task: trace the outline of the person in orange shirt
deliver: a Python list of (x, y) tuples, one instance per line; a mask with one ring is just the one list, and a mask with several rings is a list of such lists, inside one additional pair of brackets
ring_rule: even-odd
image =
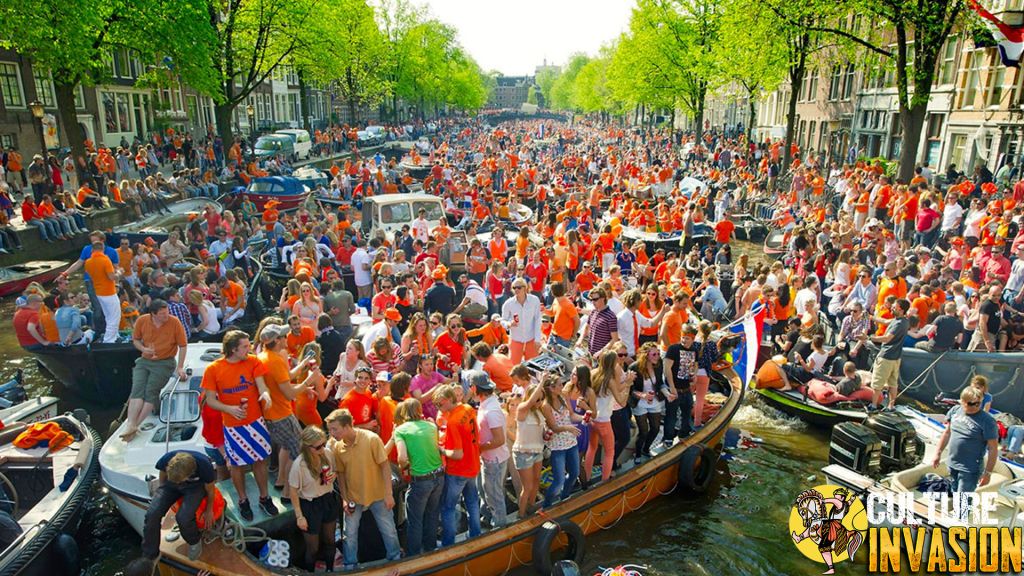
[(244, 288), (237, 283), (228, 280), (226, 276), (220, 276), (217, 280), (217, 284), (220, 291), (220, 308), (222, 321), (222, 325), (227, 326), (244, 314), (245, 306), (246, 305)]
[(287, 335), (287, 345), (289, 356), (297, 359), (301, 350), (308, 342), (314, 342), (316, 338), (315, 332), (312, 327), (302, 325), (299, 316), (293, 315), (288, 318), (289, 331)]
[(103, 241), (94, 241), (92, 245), (92, 254), (84, 263), (85, 270), (91, 280), (106, 321), (103, 343), (113, 343), (117, 342), (121, 313), (120, 301), (117, 295), (116, 283), (119, 277), (110, 258), (105, 255)]
[(275, 227), (279, 217), (279, 213), (276, 207), (280, 203), (276, 200), (271, 200), (265, 203), (265, 208), (262, 217), (262, 222), (268, 237), (272, 241), (276, 240)]

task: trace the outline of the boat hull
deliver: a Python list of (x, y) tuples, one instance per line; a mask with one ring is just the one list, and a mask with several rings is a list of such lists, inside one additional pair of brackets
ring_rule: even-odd
[(17, 276), (0, 282), (0, 297), (22, 293), (33, 281), (45, 285), (56, 279), (67, 266), (67, 262), (53, 261), (33, 261), (21, 265), (9, 267), (17, 272)]
[(866, 414), (858, 411), (831, 409), (829, 407), (816, 404), (812, 405), (781, 393), (774, 389), (757, 389), (751, 386), (751, 390), (760, 398), (774, 408), (790, 416), (796, 417), (816, 426), (831, 427), (839, 423), (852, 421), (861, 422), (866, 418)]
[(784, 243), (786, 233), (782, 230), (771, 230), (766, 237), (764, 244), (764, 251), (766, 255), (777, 258), (782, 256), (786, 251)]
[(63, 384), (64, 388), (74, 394), (105, 407), (120, 405), (127, 399), (131, 386), (131, 372), (135, 361), (141, 354), (131, 342), (126, 344), (94, 344), (90, 346), (47, 347), (34, 353), (39, 363)]
[[(723, 372), (732, 387), (731, 394), (719, 412), (698, 432), (647, 462), (607, 482), (596, 485), (545, 511), (544, 515), (533, 515), (501, 529), (486, 532), (480, 536), (434, 552), (407, 558), (397, 562), (375, 562), (351, 573), (382, 576), (395, 569), (405, 576), (464, 576), (468, 573), (477, 576), (495, 576), (505, 573), (512, 568), (532, 562), (533, 542), (540, 528), (549, 520), (571, 520), (586, 534), (610, 528), (624, 515), (639, 508), (648, 502), (678, 489), (678, 466), (683, 453), (691, 446), (699, 444), (714, 447), (720, 444), (743, 399), (744, 387), (736, 373), (730, 369)], [(267, 573), (267, 569), (250, 555), (240, 555), (219, 545), (206, 547), (202, 561), (194, 562), (187, 560), (187, 546), (179, 542), (162, 545), (161, 561), (173, 575), (193, 575), (201, 568), (214, 569), (219, 576), (253, 576)], [(174, 521), (168, 517), (163, 526), (168, 530)]]
[[(940, 392), (958, 395), (974, 375), (985, 375), (989, 381), (989, 391), (993, 397), (992, 409), (1011, 413), (1019, 417), (1024, 416), (1024, 387), (1020, 383), (1024, 374), (1024, 353), (990, 353), (950, 351), (941, 356), (913, 348), (904, 348), (900, 368), (901, 392), (924, 403), (931, 404)], [(915, 384), (907, 388), (903, 387), (917, 380)]]
[(284, 212), (297, 209), (306, 198), (307, 194), (283, 195), (260, 194), (247, 192), (241, 194), (248, 200), (252, 201), (255, 205), (257, 210), (261, 212), (265, 210), (267, 202), (274, 200), (278, 201), (277, 210)]

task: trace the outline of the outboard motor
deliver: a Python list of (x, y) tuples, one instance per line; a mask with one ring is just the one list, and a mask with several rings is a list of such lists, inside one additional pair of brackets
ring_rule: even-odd
[(865, 421), (864, 426), (874, 432), (881, 442), (881, 466), (884, 471), (900, 470), (912, 467), (918, 464), (923, 455), (919, 453), (916, 432), (912, 424), (903, 416), (897, 413), (881, 413), (872, 416)]
[(880, 469), (882, 444), (879, 438), (872, 430), (861, 424), (853, 422), (845, 422), (835, 426), (832, 433), (829, 452), (829, 463), (837, 464), (865, 476), (876, 476)]

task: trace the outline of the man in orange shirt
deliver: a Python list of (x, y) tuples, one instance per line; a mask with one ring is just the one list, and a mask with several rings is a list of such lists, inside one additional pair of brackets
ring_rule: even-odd
[(302, 326), (300, 319), (297, 315), (291, 315), (288, 319), (289, 331), (287, 335), (287, 345), (289, 356), (293, 358), (297, 358), (304, 345), (310, 342), (314, 342), (316, 338), (315, 332), (310, 326)]
[(549, 341), (568, 348), (572, 347), (577, 335), (581, 323), (578, 311), (572, 301), (566, 297), (566, 289), (564, 284), (560, 283), (550, 284), (550, 290), (554, 300), (552, 307), (554, 314), (552, 329)]
[(220, 276), (217, 280), (217, 284), (220, 292), (220, 310), (223, 325), (228, 325), (243, 315), (245, 308), (245, 303), (244, 288), (240, 285), (234, 282), (230, 281), (224, 276)]
[(272, 242), (276, 240), (275, 229), (279, 216), (278, 210), (275, 207), (280, 203), (276, 200), (271, 200), (265, 203), (265, 209), (262, 216), (262, 222), (266, 231), (268, 239)]
[(662, 350), (667, 350), (669, 346), (679, 343), (681, 339), (682, 331), (683, 326), (689, 323), (689, 309), (691, 306), (690, 295), (682, 289), (678, 289), (675, 293), (672, 303), (670, 311), (666, 313), (659, 331), (659, 342)]
[(346, 409), (352, 416), (354, 426), (375, 433), (379, 432), (379, 423), (378, 419), (379, 403), (369, 388), (373, 378), (372, 369), (366, 366), (355, 369), (355, 387), (347, 392), (338, 405), (339, 409)]
[(454, 385), (440, 385), (434, 389), (432, 400), (447, 423), (440, 443), (447, 463), (445, 471), (445, 485), (441, 505), (442, 545), (447, 546), (454, 544), (456, 532), (456, 507), (461, 498), (467, 515), (469, 538), (481, 535), (480, 505), (476, 479), (480, 474), (481, 466), (476, 411), (467, 404), (458, 402)]
[(735, 226), (731, 220), (731, 210), (727, 210), (724, 218), (718, 221), (714, 226), (716, 243), (715, 250), (715, 254), (723, 246), (728, 245), (734, 237)]
[[(125, 432), (120, 437), (127, 442), (132, 439), (142, 422), (152, 411), (159, 401), (159, 393), (174, 373), (180, 379), (187, 377), (184, 367), (187, 342), (184, 327), (179, 319), (170, 313), (168, 302), (155, 298), (148, 308), (148, 313), (139, 317), (135, 323), (132, 336), (133, 345), (143, 354), (136, 362), (132, 372), (132, 383)], [(98, 274), (91, 274), (93, 281), (97, 282)], [(108, 321), (107, 327), (119, 325)], [(100, 286), (96, 284), (97, 291)]]
[(92, 254), (84, 263), (85, 270), (93, 282), (95, 292), (106, 321), (103, 343), (113, 343), (117, 340), (121, 314), (120, 302), (117, 296), (116, 284), (119, 278), (112, 262), (104, 253), (104, 243), (96, 240), (92, 245)]

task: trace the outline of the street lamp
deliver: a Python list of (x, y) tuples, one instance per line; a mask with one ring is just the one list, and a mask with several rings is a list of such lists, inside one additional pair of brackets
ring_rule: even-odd
[(248, 117), (249, 121), (250, 135), (250, 142), (251, 152), (254, 159), (255, 159), (255, 135), (254, 137), (255, 129), (255, 107), (251, 104), (246, 105), (246, 110)]
[(40, 144), (42, 151), (42, 155), (44, 166), (46, 165), (47, 157), (48, 153), (45, 141), (45, 136), (44, 132), (43, 119), (45, 113), (43, 103), (38, 101), (34, 101), (29, 104), (29, 108), (33, 116), (37, 120), (36, 124), (38, 129), (40, 140)]

